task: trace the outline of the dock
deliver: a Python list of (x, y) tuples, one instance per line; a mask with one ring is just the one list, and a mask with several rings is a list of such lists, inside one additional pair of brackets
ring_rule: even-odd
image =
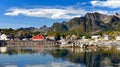
[(13, 47), (17, 46), (24, 47), (28, 47), (41, 46), (45, 46), (43, 47), (47, 46), (50, 47), (55, 46), (55, 42), (45, 41), (6, 41), (7, 45), (7, 47)]
[(34, 47), (39, 46), (37, 47), (42, 46), (50, 48), (48, 47), (54, 47), (67, 48), (94, 48), (105, 47), (110, 48), (112, 46), (120, 47), (120, 41), (100, 41), (96, 42), (92, 41), (86, 41), (84, 42), (80, 41), (75, 43), (67, 44), (57, 44), (56, 42), (52, 41), (1, 41), (1, 45), (3, 46), (12, 47), (17, 47), (15, 46), (19, 47), (17, 46), (22, 47)]

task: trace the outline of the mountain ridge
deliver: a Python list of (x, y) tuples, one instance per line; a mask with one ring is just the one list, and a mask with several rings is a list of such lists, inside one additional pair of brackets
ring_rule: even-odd
[(64, 33), (79, 34), (89, 33), (90, 34), (95, 34), (102, 31), (110, 31), (108, 30), (113, 31), (120, 31), (120, 14), (116, 13), (117, 14), (109, 15), (103, 14), (96, 12), (92, 13), (86, 13), (85, 16), (80, 17), (76, 17), (69, 20), (68, 22), (64, 21), (62, 23), (58, 22), (52, 23), (54, 24), (50, 27), (45, 26), (45, 25), (39, 28), (32, 27), (26, 28), (20, 28), (17, 30), (25, 30), (35, 32), (37, 31), (45, 33), (54, 32)]
[(76, 17), (71, 19), (70, 21), (66, 22), (65, 21), (61, 23), (57, 22), (58, 24), (57, 26), (55, 22), (50, 28), (50, 31), (58, 32), (62, 32), (65, 31), (63, 32), (74, 31), (74, 32), (77, 31), (75, 32), (79, 34), (82, 33), (91, 33), (97, 31), (112, 30), (120, 30), (120, 26), (119, 28), (120, 24), (120, 15), (119, 14), (111, 15), (107, 15), (96, 12), (94, 13), (87, 13), (85, 16), (81, 17)]

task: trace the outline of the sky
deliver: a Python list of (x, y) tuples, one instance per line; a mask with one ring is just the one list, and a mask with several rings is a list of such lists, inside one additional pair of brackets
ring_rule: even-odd
[(79, 17), (83, 16), (87, 13), (90, 12), (88, 13), (98, 12), (104, 14), (109, 14), (107, 15), (118, 13), (120, 14), (120, 0), (89, 0), (0, 0), (0, 28), (14, 28), (29, 27), (35, 27), (39, 28), (44, 25), (49, 26), (47, 27), (53, 26), (51, 25), (55, 22), (69, 21), (71, 19), (75, 17)]

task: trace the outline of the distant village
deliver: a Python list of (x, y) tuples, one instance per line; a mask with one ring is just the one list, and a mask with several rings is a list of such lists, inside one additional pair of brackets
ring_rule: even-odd
[[(41, 34), (39, 34), (35, 36), (33, 36), (30, 38), (25, 37), (21, 39), (16, 37), (9, 37), (9, 35), (4, 34), (0, 34), (0, 40), (7, 40), (5, 41), (10, 40), (12, 41), (13, 40), (17, 41), (15, 40), (29, 41), (27, 40), (31, 41), (29, 40), (38, 41), (42, 41), (46, 40), (55, 41), (55, 36), (50, 36), (52, 35), (46, 36), (45, 36)], [(95, 35), (91, 36), (90, 40), (91, 39), (92, 40), (96, 40), (94, 41), (99, 40), (111, 40), (111, 37), (110, 39), (109, 34), (108, 36), (107, 34), (103, 36), (99, 35)], [(65, 37), (66, 38), (60, 37), (61, 40), (76, 40), (79, 38), (75, 35), (70, 35), (72, 36), (69, 35)], [(120, 40), (120, 36), (118, 35), (114, 37), (116, 41), (117, 39), (119, 41)], [(78, 39), (86, 39), (86, 36), (83, 36)]]
[(114, 37), (115, 39), (114, 40), (110, 38), (110, 36), (106, 34), (106, 35), (103, 36), (99, 35), (94, 35), (89, 38), (86, 38), (86, 36), (83, 36), (79, 38), (75, 35), (70, 35), (72, 36), (68, 35), (64, 38), (62, 37), (60, 37), (60, 40), (56, 40), (55, 36), (50, 36), (52, 35), (46, 36), (45, 36), (41, 34), (39, 34), (35, 36), (33, 36), (30, 38), (25, 37), (21, 39), (17, 37), (12, 38), (14, 37), (9, 37), (9, 35), (4, 34), (0, 34), (0, 40), (9, 41), (52, 41), (57, 43), (55, 44), (60, 44), (61, 46), (64, 45), (68, 45), (69, 44), (74, 45), (72, 44), (78, 45), (76, 44), (80, 45), (78, 44), (84, 44), (82, 46), (85, 44), (91, 45), (102, 44), (102, 45), (106, 43), (116, 43), (116, 41), (119, 42), (120, 40), (120, 36), (118, 35)]

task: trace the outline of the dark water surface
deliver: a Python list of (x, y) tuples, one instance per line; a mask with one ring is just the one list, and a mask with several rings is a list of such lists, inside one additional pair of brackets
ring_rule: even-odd
[(26, 47), (22, 48), (24, 47), (18, 48), (19, 47), (11, 48), (10, 47), (3, 53), (2, 51), (0, 54), (0, 67), (119, 67), (120, 65), (120, 51), (115, 48), (107, 49), (83, 49), (77, 48), (73, 49), (71, 48), (67, 49), (51, 48), (35, 47)]

